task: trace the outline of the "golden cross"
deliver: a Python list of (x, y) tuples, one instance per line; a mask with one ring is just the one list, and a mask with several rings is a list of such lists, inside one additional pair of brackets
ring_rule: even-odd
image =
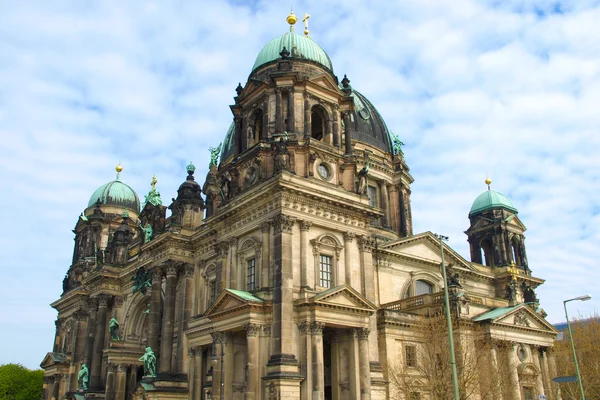
[(307, 36), (305, 37), (310, 37), (309, 34), (308, 24), (308, 20), (310, 17), (310, 15), (306, 13), (305, 16), (302, 21), (304, 22), (305, 27), (304, 34)]
[(508, 272), (509, 272), (512, 278), (512, 280), (516, 280), (516, 278), (519, 274), (518, 270), (515, 266), (514, 262), (511, 262), (511, 264), (509, 268), (508, 267)]
[(156, 175), (154, 175), (151, 182), (151, 186), (152, 190), (156, 190), (155, 189), (156, 184), (158, 181), (156, 177)]

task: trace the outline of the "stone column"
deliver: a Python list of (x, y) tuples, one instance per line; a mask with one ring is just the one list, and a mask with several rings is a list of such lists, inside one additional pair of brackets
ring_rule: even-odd
[(127, 370), (130, 365), (122, 364), (117, 365), (116, 377), (115, 400), (126, 400), (126, 390)]
[(545, 348), (540, 350), (541, 363), (541, 367), (543, 376), (543, 380), (546, 394), (547, 392), (549, 400), (554, 400), (554, 394), (551, 388), (551, 381), (552, 377), (550, 377), (549, 370), (547, 354), (547, 348)]
[(155, 353), (159, 353), (160, 316), (161, 312), (162, 284), (163, 270), (157, 267), (152, 270), (152, 284), (150, 304), (150, 309), (148, 317), (148, 331), (147, 346), (151, 347)]
[[(137, 371), (138, 365), (131, 365), (131, 369), (129, 377), (129, 385), (130, 391), (133, 391), (137, 384)], [(129, 393), (127, 393), (127, 400), (131, 400), (132, 396), (131, 397)]]
[(300, 367), (301, 365), (300, 375), (304, 378), (301, 384), (300, 392), (301, 392), (300, 399), (312, 399), (313, 377), (312, 369), (313, 365), (311, 335), (311, 323), (308, 321), (303, 321), (298, 324), (298, 326), (300, 333)]
[(229, 241), (229, 249), (228, 262), (229, 270), (228, 275), (230, 278), (228, 288), (239, 290), (246, 290), (242, 285), (244, 279), (240, 280), (239, 271), (237, 270), (244, 270), (237, 264), (237, 250), (238, 240), (236, 237), (232, 237)]
[(160, 373), (171, 373), (172, 363), (174, 320), (175, 302), (176, 296), (177, 274), (177, 266), (172, 262), (166, 266), (166, 281), (165, 300), (162, 325), (160, 352)]
[(234, 128), (235, 132), (234, 137), (234, 154), (239, 154), (241, 146), (241, 139), (243, 134), (242, 129), (242, 119), (240, 115), (235, 115), (234, 118)]
[(115, 375), (117, 368), (116, 364), (108, 364), (107, 369), (106, 383), (105, 400), (115, 400)]
[(268, 139), (268, 135), (269, 113), (269, 99), (268, 95), (265, 95), (263, 101), (263, 109), (262, 118), (263, 116), (262, 128), (260, 134), (260, 140), (266, 140)]
[(183, 291), (182, 296), (181, 309), (177, 311), (179, 312), (178, 325), (178, 336), (176, 352), (176, 363), (174, 372), (179, 373), (185, 373), (189, 371), (188, 366), (185, 362), (184, 357), (184, 350), (186, 347), (186, 339), (184, 333), (186, 322), (189, 321), (192, 316), (193, 300), (193, 286), (195, 267), (191, 264), (185, 264), (181, 269), (182, 277), (183, 281), (182, 286)]
[[(363, 292), (366, 298), (377, 305), (378, 301), (375, 288), (375, 277), (372, 253), (375, 243), (370, 237), (364, 236), (360, 236), (358, 239), (360, 254), (361, 267), (363, 283)], [(371, 359), (377, 368), (379, 366), (379, 356), (377, 330), (377, 319), (376, 314), (372, 314), (369, 318), (369, 322), (370, 334), (369, 343)]]
[(270, 256), (269, 247), (269, 240), (271, 228), (270, 222), (263, 222), (260, 226), (262, 235), (261, 264), (261, 286), (263, 291), (272, 287), (272, 283), (270, 279), (270, 271), (269, 254)]
[(347, 285), (352, 287), (352, 266), (351, 245), (355, 237), (355, 233), (347, 231), (348, 232), (344, 232), (344, 240), (345, 246), (344, 244), (345, 264), (345, 282)]
[(345, 155), (351, 155), (352, 153), (351, 130), (351, 122), (350, 113), (349, 111), (346, 111), (342, 112), (342, 117), (344, 122), (345, 142)]
[(323, 330), (324, 324), (320, 322), (312, 322), (310, 326), (311, 336), (312, 369), (312, 380), (313, 384), (312, 395), (313, 400), (324, 400), (324, 366), (323, 343)]
[(191, 349), (191, 357), (193, 357), (194, 372), (193, 377), (193, 395), (192, 399), (196, 400), (201, 398), (202, 394), (203, 372), (202, 368), (203, 360), (203, 351), (202, 347), (195, 347)]
[(54, 375), (54, 381), (52, 389), (52, 398), (56, 400), (59, 400), (60, 398), (59, 394), (60, 386), (60, 381), (62, 377), (62, 375), (61, 374), (58, 374)]
[(54, 341), (53, 352), (60, 352), (60, 332), (64, 321), (60, 318), (58, 318), (55, 322), (55, 336)]
[(502, 400), (503, 397), (502, 392), (502, 385), (498, 385), (498, 382), (493, 378), (498, 375), (498, 363), (497, 352), (495, 347), (491, 347), (490, 352), (490, 362), (492, 370), (491, 369), (493, 377), (485, 377), (487, 381), (489, 381), (490, 390), (492, 391), (492, 396), (493, 400)]
[(295, 115), (294, 98), (295, 88), (291, 86), (288, 90), (288, 105), (287, 130), (290, 134), (295, 132)]
[(308, 273), (309, 268), (308, 259), (308, 241), (307, 234), (313, 222), (307, 221), (300, 221), (301, 237), (300, 237), (301, 277), (301, 289), (309, 288), (312, 286), (309, 284)]
[(216, 255), (217, 253), (216, 268), (217, 292), (215, 295), (215, 298), (228, 286), (229, 282), (227, 261), (226, 257), (229, 249), (229, 244), (226, 242), (215, 243), (214, 248)]
[(357, 329), (350, 329), (348, 332), (349, 358), (349, 385), (350, 393), (349, 398), (354, 399), (360, 399), (360, 360), (358, 338), (358, 334)]
[(357, 331), (359, 346), (359, 363), (360, 385), (360, 400), (371, 400), (371, 390), (369, 346), (369, 336), (370, 330), (366, 328), (358, 328)]
[(389, 206), (388, 208), (389, 202), (387, 184), (385, 181), (379, 181), (379, 184), (381, 196), (381, 208), (383, 209), (384, 213), (383, 217), (382, 218), (382, 226), (388, 228), (390, 225), (388, 215), (389, 217)]
[(305, 88), (304, 95), (304, 136), (306, 137), (310, 137), (311, 135), (311, 114), (309, 98), (310, 100), (310, 94), (306, 90)]
[(100, 295), (98, 298), (98, 309), (95, 333), (92, 364), (90, 376), (91, 377), (89, 387), (92, 389), (101, 389), (102, 385), (102, 376), (101, 371), (106, 328), (107, 308), (110, 297), (109, 295)]
[(71, 371), (75, 371), (70, 376), (69, 380), (67, 383), (67, 391), (75, 391), (77, 387), (77, 375), (84, 357), (86, 337), (86, 320), (89, 316), (89, 313), (78, 309), (73, 315), (74, 324), (73, 331), (72, 355), (71, 364)]
[(545, 395), (545, 393), (543, 381), (543, 374), (541, 365), (540, 360), (540, 352), (539, 348), (535, 347), (532, 347), (532, 356), (534, 365), (539, 372), (536, 378), (536, 388), (538, 393), (536, 394), (541, 395)]
[(246, 386), (245, 400), (254, 400), (258, 399), (258, 387), (260, 383), (259, 368), (259, 341), (258, 334), (261, 328), (261, 325), (249, 323), (245, 325), (247, 342), (247, 366), (248, 380)]
[(97, 313), (97, 309), (98, 303), (97, 298), (93, 298), (88, 300), (88, 307), (89, 317), (87, 323), (85, 337), (85, 346), (83, 356), (84, 357), (83, 361), (89, 369), (91, 366), (93, 355), (93, 346), (95, 335), (95, 330)]
[[(548, 360), (550, 376), (552, 377), (556, 377), (557, 375), (557, 370), (556, 365), (555, 358), (552, 354), (548, 354)], [(555, 399), (560, 400), (562, 399), (560, 387), (558, 383), (552, 381), (551, 385), (552, 387), (551, 392)]]
[(400, 235), (404, 237), (408, 236), (407, 221), (406, 209), (405, 204), (405, 198), (404, 191), (401, 183), (398, 191), (399, 193), (399, 198), (400, 220)]
[(268, 362), (268, 368), (267, 385), (271, 385), (269, 390), (274, 391), (280, 398), (294, 398), (300, 395), (299, 385), (301, 378), (298, 372), (298, 362), (295, 354), (296, 346), (293, 340), (293, 272), (292, 259), (293, 233), (294, 218), (279, 213), (273, 220), (274, 230), (274, 253), (273, 262), (275, 269), (272, 314), (272, 331), (273, 353)]
[(278, 87), (275, 88), (276, 100), (276, 133), (282, 133), (284, 129), (283, 128), (283, 118), (282, 95), (282, 89)]
[(519, 381), (517, 365), (516, 358), (517, 360), (516, 349), (517, 344), (512, 344), (507, 354), (508, 358), (508, 363), (510, 374), (509, 379), (511, 396), (511, 400), (521, 400), (520, 382)]
[(341, 142), (340, 138), (339, 119), (339, 105), (335, 103), (333, 113), (333, 121), (332, 125), (333, 135), (333, 144), (334, 146), (339, 148)]
[[(211, 334), (213, 340), (213, 344), (215, 347), (216, 361), (213, 365), (212, 390), (213, 399), (217, 399), (220, 398), (221, 388), (221, 378), (223, 375), (223, 386), (224, 398), (228, 398), (227, 395), (228, 391), (227, 388), (226, 375), (227, 368), (232, 369), (232, 365), (227, 362), (227, 353), (225, 349), (230, 339), (229, 335), (225, 332), (215, 332)], [(226, 353), (223, 356), (223, 370), (221, 370), (221, 359), (222, 353)]]

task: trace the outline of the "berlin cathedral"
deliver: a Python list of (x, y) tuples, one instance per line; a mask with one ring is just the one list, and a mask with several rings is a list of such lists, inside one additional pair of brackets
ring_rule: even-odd
[[(473, 381), (462, 384), (463, 398), (503, 400), (560, 399), (553, 351), (556, 330), (545, 320), (534, 290), (545, 281), (534, 276), (527, 260), (523, 222), (511, 200), (489, 187), (474, 200), (464, 227), (471, 253), (465, 259), (431, 232), (413, 232), (411, 205), (411, 176), (399, 138), (391, 133), (374, 105), (344, 77), (338, 80), (328, 55), (307, 33), (294, 33), (297, 18), (292, 12), (287, 18), (290, 30), (268, 42), (259, 52), (246, 83), (237, 86), (232, 108), (233, 121), (220, 145), (201, 161), (211, 165), (205, 179), (194, 175), (195, 167), (191, 162), (174, 199), (164, 205), (154, 179), (143, 202), (123, 180), (120, 165), (116, 179), (97, 188), (76, 222), (73, 257), (64, 279), (62, 296), (50, 305), (58, 312), (53, 348), (44, 358), (44, 399), (148, 399), (234, 399), (239, 400), (318, 399), (454, 399), (436, 394), (435, 372), (446, 368), (442, 349), (447, 330), (432, 342), (429, 322), (450, 310), (458, 366), (462, 381), (471, 361), (464, 361), (467, 353), (476, 350), (476, 360), (488, 360)], [(435, 346), (438, 363), (428, 367), (428, 355)], [(478, 333), (476, 339), (460, 330)]]

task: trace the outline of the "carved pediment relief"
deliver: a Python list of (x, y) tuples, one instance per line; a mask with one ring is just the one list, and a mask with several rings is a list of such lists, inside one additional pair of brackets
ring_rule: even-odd
[(262, 305), (263, 300), (250, 294), (252, 293), (229, 289), (225, 289), (217, 298), (213, 304), (208, 308), (205, 314), (209, 318), (213, 315), (219, 314), (225, 312), (243, 308), (250, 305)]
[(295, 302), (297, 306), (320, 306), (331, 307), (353, 311), (359, 311), (371, 313), (377, 310), (376, 306), (361, 294), (349, 286), (345, 285), (339, 286), (320, 293), (309, 299), (300, 299)]

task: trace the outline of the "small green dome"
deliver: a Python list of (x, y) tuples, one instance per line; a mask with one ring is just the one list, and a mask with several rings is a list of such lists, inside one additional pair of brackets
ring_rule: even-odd
[(129, 209), (138, 213), (140, 212), (140, 202), (138, 196), (133, 189), (119, 180), (115, 180), (107, 183), (99, 187), (92, 195), (88, 203), (88, 207), (94, 206), (99, 200), (102, 205), (110, 205)]
[(331, 60), (324, 50), (311, 39), (305, 36), (288, 32), (280, 36), (273, 39), (263, 47), (259, 53), (253, 66), (252, 71), (263, 65), (274, 61), (281, 58), (280, 54), (284, 46), (290, 54), (289, 58), (296, 58), (309, 60), (320, 64), (329, 70), (333, 71)]
[(492, 190), (488, 190), (479, 195), (474, 201), (469, 214), (470, 215), (483, 211), (491, 209), (502, 208), (517, 213), (518, 211), (514, 206), (510, 200), (502, 194)]

